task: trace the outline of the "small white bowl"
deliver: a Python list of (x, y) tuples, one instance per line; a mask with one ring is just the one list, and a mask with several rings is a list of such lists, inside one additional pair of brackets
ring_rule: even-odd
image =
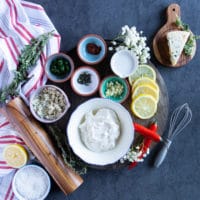
[(132, 74), (137, 69), (138, 65), (138, 60), (135, 55), (136, 54), (131, 53), (127, 50), (120, 50), (113, 54), (112, 58), (110, 63), (112, 71), (118, 76), (122, 78), (126, 78)]
[[(129, 112), (120, 104), (108, 99), (98, 98), (94, 98), (85, 102), (78, 106), (71, 116), (67, 128), (67, 135), (69, 143), (71, 147), (75, 154), (79, 157), (85, 162), (89, 164), (97, 165), (102, 166), (115, 163), (126, 154), (130, 147), (133, 141), (134, 137), (134, 129), (132, 119)], [(86, 113), (97, 110), (102, 108), (107, 108), (113, 110), (116, 114), (119, 120), (120, 124), (120, 136), (117, 141), (116, 146), (112, 149), (108, 151), (102, 152), (95, 152), (90, 150), (84, 145), (80, 136), (79, 126), (84, 119)]]
[[(34, 117), (39, 121), (45, 123), (52, 123), (57, 121), (63, 117), (66, 113), (70, 106), (70, 104), (67, 96), (64, 91), (57, 87), (58, 86), (50, 85), (45, 85), (41, 87), (36, 90), (30, 97), (30, 110)], [(36, 112), (34, 108), (33, 103), (34, 99), (39, 95), (42, 90), (46, 89), (47, 88), (51, 88), (57, 90), (60, 94), (61, 95), (62, 95), (65, 101), (65, 108), (64, 108), (62, 113), (55, 118), (53, 119), (48, 119), (44, 117), (39, 116)], [(49, 106), (51, 105), (46, 105)]]
[[(94, 68), (87, 66), (84, 66), (80, 67), (76, 70), (75, 71), (73, 75), (72, 74), (71, 83), (72, 88), (78, 95), (85, 96), (89, 96), (95, 93), (98, 89), (100, 81), (100, 78), (98, 73)], [(87, 85), (83, 84), (80, 84), (78, 81), (79, 76), (83, 73), (89, 73), (91, 78), (91, 82)]]
[[(40, 192), (37, 190), (41, 189), (43, 193), (39, 196), (36, 193), (34, 200), (43, 200), (46, 198), (50, 191), (51, 186), (51, 182), (49, 176), (46, 171), (42, 168), (36, 165), (26, 165), (18, 170), (14, 176), (12, 183), (12, 188), (15, 195), (19, 200), (21, 200), (34, 199), (32, 198), (34, 197), (30, 198), (31, 192), (36, 192), (34, 193)], [(23, 191), (26, 187), (27, 189), (29, 186), (29, 190)], [(41, 180), (40, 186), (39, 184), (38, 180)], [(43, 182), (44, 184), (41, 183)], [(27, 195), (29, 196), (24, 196)]]

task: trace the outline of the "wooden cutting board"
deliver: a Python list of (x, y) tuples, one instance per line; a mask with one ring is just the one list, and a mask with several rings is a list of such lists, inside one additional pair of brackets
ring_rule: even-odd
[[(146, 126), (148, 126), (151, 121), (155, 118), (158, 123), (158, 130), (157, 132), (162, 136), (165, 129), (168, 117), (169, 103), (168, 93), (166, 85), (161, 75), (154, 65), (152, 64), (154, 63), (149, 62), (148, 64), (152, 66), (156, 72), (156, 80), (160, 88), (160, 100), (158, 104), (158, 111), (155, 116), (151, 119), (146, 120), (142, 120), (134, 117), (131, 112), (130, 109), (131, 99), (131, 95), (122, 105), (129, 111), (133, 118), (133, 121), (137, 122)], [(62, 130), (66, 130), (66, 123), (69, 119), (74, 110), (82, 103), (91, 98), (95, 97), (99, 97), (99, 93), (98, 92), (91, 96), (87, 97), (77, 95), (72, 89), (70, 85), (71, 84), (62, 84), (60, 85), (56, 85), (63, 89), (70, 96), (71, 106), (69, 110), (65, 116), (58, 122), (58, 126), (62, 128)], [(106, 58), (100, 63), (94, 66), (93, 67), (97, 70), (99, 74), (101, 79), (102, 79), (106, 76), (114, 74), (111, 70), (110, 65), (110, 60), (113, 54), (113, 52), (108, 51)], [(114, 169), (123, 167), (127, 166), (127, 163), (123, 164), (119, 162), (113, 164), (104, 166), (90, 165), (88, 166), (90, 167), (98, 169)], [(78, 58), (76, 51), (76, 47), (68, 52), (68, 55), (70, 55), (74, 61), (75, 65), (75, 68), (86, 65)], [(136, 133), (134, 142), (137, 143), (138, 133), (137, 135)], [(107, 40), (107, 45), (110, 46), (110, 42), (111, 41)], [(48, 84), (53, 84), (50, 80)], [(151, 146), (152, 149), (155, 145), (155, 144)]]
[(170, 60), (169, 51), (166, 36), (167, 32), (174, 30), (179, 30), (175, 23), (178, 16), (179, 18), (180, 16), (180, 6), (177, 4), (172, 4), (168, 6), (166, 14), (167, 14), (167, 21), (164, 26), (163, 25), (159, 31), (158, 31), (153, 40), (153, 49), (155, 56), (159, 62), (165, 66), (173, 67), (175, 68), (180, 67), (187, 64), (194, 56), (196, 51), (196, 42), (195, 40), (195, 45), (194, 47), (192, 56), (186, 56), (183, 52), (179, 60), (175, 66), (172, 66)]

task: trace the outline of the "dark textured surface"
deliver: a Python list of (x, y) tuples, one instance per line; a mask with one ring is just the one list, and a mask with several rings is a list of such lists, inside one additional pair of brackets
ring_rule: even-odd
[[(200, 172), (199, 168), (200, 162), (200, 133), (198, 129), (200, 116), (200, 86), (199, 88), (200, 78), (199, 61), (200, 53), (197, 41), (197, 51), (195, 57), (190, 63), (183, 67), (178, 69), (166, 68), (156, 62), (152, 53), (152, 61), (157, 67), (164, 79), (168, 89), (170, 104), (170, 112), (179, 105), (188, 102), (193, 112), (193, 118), (192, 122), (174, 141), (170, 149), (166, 159), (159, 169), (152, 168), (152, 162), (158, 148), (156, 147), (145, 161), (130, 171), (126, 169), (101, 171), (91, 169), (84, 178), (84, 184), (76, 191), (73, 194), (66, 196), (55, 186), (48, 197), (47, 200), (60, 200), (64, 199), (77, 200), (155, 200), (196, 200), (200, 199)], [(151, 46), (153, 37), (158, 30), (165, 22), (165, 8), (173, 1), (163, 0), (103, 0), (56, 0), (52, 1), (44, 0), (35, 0), (33, 1), (42, 5), (60, 33), (62, 37), (61, 51), (68, 51), (75, 46), (80, 38), (87, 33), (96, 33), (107, 39), (114, 38), (124, 24), (136, 26), (138, 30), (143, 30), (148, 39), (149, 46)], [(189, 23), (193, 33), (200, 33), (200, 19), (199, 21), (200, 5), (198, 0), (180, 0), (176, 2), (181, 6), (181, 15), (184, 22)]]

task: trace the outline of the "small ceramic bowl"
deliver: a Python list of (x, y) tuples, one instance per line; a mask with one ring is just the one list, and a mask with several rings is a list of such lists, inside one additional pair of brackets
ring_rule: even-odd
[[(49, 57), (48, 58), (45, 65), (45, 72), (49, 80), (53, 81), (54, 82), (61, 83), (66, 81), (69, 80), (74, 70), (74, 63), (71, 57), (63, 53), (58, 53), (54, 54)], [(64, 71), (60, 71), (63, 70), (63, 66), (64, 68), (65, 66)]]
[[(107, 51), (107, 46), (105, 41), (101, 36), (94, 34), (88, 34), (81, 38), (77, 46), (77, 53), (80, 59), (85, 63), (90, 65), (94, 65), (99, 63), (105, 58)], [(89, 45), (91, 46), (88, 46)]]
[(102, 81), (99, 88), (99, 92), (101, 97), (113, 100), (114, 101), (120, 103), (124, 102), (128, 97), (130, 92), (130, 88), (128, 82), (124, 79), (121, 78), (117, 76), (111, 76), (105, 77)]
[(79, 95), (84, 96), (89, 96), (95, 93), (98, 89), (100, 81), (100, 79), (99, 75), (97, 71), (91, 67), (87, 66), (83, 66), (81, 67), (80, 67), (76, 70), (75, 71), (72, 76), (71, 81), (71, 86), (74, 91)]
[(70, 106), (70, 104), (67, 96), (64, 91), (57, 87), (53, 85), (44, 85), (36, 90), (30, 97), (30, 110), (34, 117), (39, 121), (45, 123), (52, 123), (57, 121), (63, 117), (67, 111)]
[(50, 192), (51, 184), (49, 176), (46, 171), (42, 168), (36, 165), (26, 165), (18, 170), (14, 176), (12, 183), (12, 188), (15, 195), (19, 200), (32, 199), (44, 200)]
[(120, 50), (113, 54), (113, 55), (110, 62), (111, 68), (113, 72), (113, 73), (122, 78), (126, 78), (132, 74), (137, 69), (138, 65), (138, 60), (135, 55), (136, 54), (131, 53), (127, 50)]

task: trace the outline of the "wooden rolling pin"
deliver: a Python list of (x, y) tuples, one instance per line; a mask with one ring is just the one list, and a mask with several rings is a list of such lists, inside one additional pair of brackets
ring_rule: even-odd
[(33, 117), (30, 112), (29, 109), (19, 97), (18, 97), (10, 101), (6, 106), (6, 110), (7, 116), (10, 121), (17, 130), (18, 130), (21, 137), (36, 157), (41, 163), (49, 173), (58, 185), (62, 191), (66, 194), (70, 193), (77, 189), (82, 183), (84, 180), (69, 167), (65, 164), (60, 154), (56, 152), (55, 148), (47, 133), (41, 126)]

